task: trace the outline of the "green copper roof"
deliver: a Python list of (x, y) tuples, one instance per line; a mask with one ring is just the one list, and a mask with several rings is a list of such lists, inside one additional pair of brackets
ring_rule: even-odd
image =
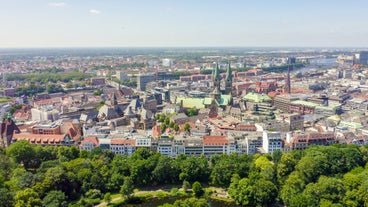
[(360, 124), (352, 122), (341, 121), (339, 124), (339, 125), (344, 126), (355, 129), (359, 129), (364, 127)]
[(204, 98), (204, 103), (203, 101), (204, 105), (210, 105), (212, 102), (212, 98)]
[(301, 100), (298, 100), (290, 102), (293, 104), (302, 105), (309, 107), (316, 107), (320, 105), (318, 104), (306, 101)]
[[(212, 98), (194, 98), (182, 97), (178, 97), (175, 103), (178, 104), (180, 104), (182, 100), (183, 102), (183, 107), (186, 108), (194, 108), (194, 107), (198, 109), (205, 108), (205, 105), (210, 105), (212, 102)], [(231, 102), (232, 96), (230, 95), (221, 95), (220, 99), (220, 103), (217, 103), (221, 106), (225, 106), (230, 104)]]
[(222, 106), (225, 106), (230, 104), (232, 96), (230, 95), (221, 95), (220, 102), (219, 104)]
[(180, 104), (182, 100), (183, 102), (183, 107), (186, 108), (194, 108), (194, 107), (198, 109), (205, 108), (204, 102), (204, 98), (189, 98), (181, 97), (176, 99), (176, 104)]
[(338, 109), (340, 106), (338, 105), (333, 105), (329, 106), (317, 106), (316, 109), (327, 110), (329, 111)]
[(326, 119), (331, 120), (337, 122), (338, 122), (342, 119), (337, 115), (334, 115), (329, 117)]
[(256, 93), (252, 92), (247, 94), (241, 99), (248, 101), (257, 103), (268, 102), (273, 100), (267, 95), (263, 95)]

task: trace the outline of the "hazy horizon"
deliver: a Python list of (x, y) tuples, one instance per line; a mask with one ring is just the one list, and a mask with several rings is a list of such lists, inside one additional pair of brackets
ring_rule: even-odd
[(364, 11), (368, 6), (368, 2), (361, 0), (357, 0), (352, 3), (344, 0), (302, 0), (298, 1), (288, 0), (281, 1), (263, 0), (258, 1), (244, 0), (207, 0), (197, 1), (193, 0), (181, 1), (159, 0), (155, 1), (143, 0), (132, 1), (94, 0), (87, 1), (69, 0), (54, 1), (40, 0), (14, 0), (2, 2), (0, 9), (0, 18), (4, 20), (0, 24), (2, 31), (0, 35), (0, 48), (151, 48), (189, 48), (233, 47), (304, 48), (361, 48), (368, 47), (368, 28), (364, 27), (368, 14)]

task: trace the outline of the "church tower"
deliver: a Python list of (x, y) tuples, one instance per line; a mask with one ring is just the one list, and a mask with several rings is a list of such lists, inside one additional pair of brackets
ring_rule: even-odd
[(216, 67), (213, 71), (212, 74), (213, 78), (212, 76), (214, 88), (218, 88), (216, 89), (220, 90), (220, 81), (219, 66), (217, 62)]
[(290, 75), (290, 63), (291, 65), (290, 60), (290, 58), (288, 58), (288, 67), (287, 76), (285, 82), (284, 91), (289, 94), (290, 94), (291, 90), (291, 86)]
[(225, 94), (231, 94), (232, 90), (232, 75), (231, 64), (229, 60), (228, 67), (228, 68), (226, 72), (225, 83)]

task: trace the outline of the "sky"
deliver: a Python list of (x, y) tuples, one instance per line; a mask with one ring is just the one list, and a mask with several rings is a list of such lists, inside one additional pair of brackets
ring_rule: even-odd
[(0, 0), (0, 48), (59, 47), (368, 47), (368, 28), (367, 24), (368, 16), (368, 0), (213, 0), (62, 0), (58, 1), (38, 0)]

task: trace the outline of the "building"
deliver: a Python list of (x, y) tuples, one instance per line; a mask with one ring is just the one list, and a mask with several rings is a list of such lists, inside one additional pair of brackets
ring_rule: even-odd
[(203, 154), (208, 158), (213, 155), (216, 154), (230, 154), (230, 143), (227, 137), (225, 136), (214, 136), (206, 135), (204, 136), (203, 137)]
[(368, 51), (360, 51), (359, 53), (355, 54), (355, 60), (356, 60), (355, 62), (359, 64), (368, 65)]
[(289, 106), (290, 106), (292, 101), (299, 100), (299, 97), (297, 95), (291, 94), (284, 94), (282, 95), (277, 95), (274, 99), (274, 106), (278, 109), (282, 110), (284, 112), (289, 112)]
[(146, 87), (149, 82), (152, 82), (156, 80), (154, 74), (144, 73), (146, 74), (140, 73), (137, 76), (137, 90), (144, 91), (146, 90)]
[(81, 142), (79, 146), (80, 150), (92, 151), (90, 150), (94, 149), (92, 148), (99, 147), (99, 139), (96, 137), (87, 137), (85, 138), (84, 138), (82, 142)]
[(171, 67), (173, 64), (173, 60), (172, 59), (164, 58), (166, 59), (162, 59), (162, 65), (165, 67)]
[(286, 142), (290, 150), (301, 150), (306, 148), (311, 145), (329, 145), (337, 143), (337, 140), (333, 132), (313, 132), (311, 133), (306, 133), (308, 134), (302, 133), (295, 133), (291, 135), (287, 134)]
[(60, 117), (59, 111), (52, 106), (50, 104), (49, 106), (33, 108), (31, 109), (31, 113), (32, 121), (41, 121), (39, 122), (46, 121), (50, 121), (52, 122), (58, 120)]
[(94, 85), (105, 85), (105, 83), (106, 79), (104, 78), (91, 78), (90, 81), (91, 84)]
[(279, 150), (281, 151), (283, 147), (283, 142), (282, 137), (280, 132), (277, 132), (263, 131), (263, 142), (262, 147), (265, 152), (266, 153), (270, 153), (271, 155), (274, 151)]
[(111, 139), (110, 148), (111, 151), (116, 154), (122, 155), (126, 155), (131, 156), (134, 152), (136, 149), (135, 144), (135, 140), (130, 139), (118, 138), (116, 139)]
[(284, 119), (283, 121), (287, 122), (290, 126), (290, 130), (303, 130), (304, 128), (304, 116), (301, 115), (297, 113), (292, 113), (294, 114), (284, 114), (280, 116)]
[(126, 71), (116, 71), (116, 75), (117, 79), (119, 79), (121, 81), (129, 81), (130, 79), (130, 77), (128, 76)]
[(227, 72), (226, 70), (225, 83), (225, 94), (231, 94), (232, 92), (233, 87), (232, 84), (232, 74), (231, 65), (229, 61)]
[(6, 88), (5, 90), (4, 88), (3, 95), (5, 96), (14, 97), (15, 95), (15, 89), (13, 88)]
[(12, 119), (10, 113), (9, 113), (7, 118), (5, 121), (5, 122), (0, 123), (1, 140), (0, 146), (6, 147), (10, 145), (12, 141), (13, 137), (15, 133), (19, 133), (20, 131), (18, 127)]

